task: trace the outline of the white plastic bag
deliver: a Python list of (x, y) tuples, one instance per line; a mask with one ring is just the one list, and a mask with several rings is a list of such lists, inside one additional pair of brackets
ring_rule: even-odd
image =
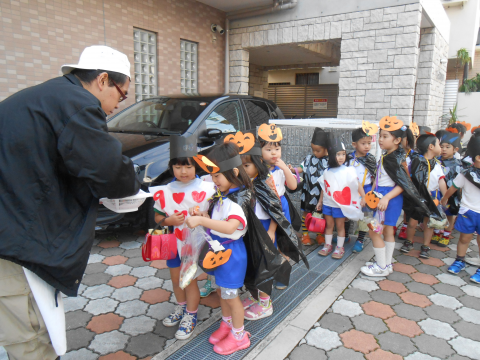
[(198, 261), (200, 253), (209, 236), (201, 225), (192, 230), (188, 228), (186, 238), (181, 249), (181, 258), (180, 279), (179, 284), (182, 289), (185, 289), (202, 271), (198, 265)]

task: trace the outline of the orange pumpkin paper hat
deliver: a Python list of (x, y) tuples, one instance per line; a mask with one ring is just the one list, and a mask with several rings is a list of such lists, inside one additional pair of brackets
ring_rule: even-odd
[(409, 127), (412, 132), (412, 134), (416, 137), (418, 137), (420, 134), (420, 130), (418, 124), (414, 122), (412, 122)]
[(274, 124), (263, 124), (259, 127), (258, 132), (258, 137), (263, 140), (267, 142), (280, 142), (283, 138), (283, 136), (280, 128), (279, 128)]
[(239, 155), (256, 155), (261, 156), (262, 154), (261, 148), (256, 140), (255, 136), (253, 132), (249, 132), (243, 133), (239, 131), (235, 134), (231, 134), (226, 136), (223, 143), (231, 142), (237, 145), (239, 149)]
[(462, 122), (457, 122), (457, 124), (459, 124), (463, 125), (466, 129), (467, 131), (471, 129), (471, 124), (464, 121)]
[(367, 136), (371, 136), (379, 132), (377, 131), (379, 130), (377, 125), (368, 121), (362, 121), (362, 129), (363, 131)]
[[(386, 116), (381, 119), (379, 124), (381, 129), (384, 130), (391, 132), (399, 130), (401, 130), (404, 125), (403, 121), (399, 119), (395, 116)], [(406, 131), (406, 126), (405, 128), (403, 131)]]

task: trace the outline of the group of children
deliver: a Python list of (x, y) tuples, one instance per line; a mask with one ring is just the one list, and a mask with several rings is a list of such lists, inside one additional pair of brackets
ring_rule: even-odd
[[(376, 261), (365, 265), (360, 271), (369, 276), (385, 276), (391, 273), (397, 221), (403, 209), (408, 215), (398, 237), (406, 239), (400, 251), (407, 252), (413, 248), (413, 238), (418, 222), (423, 222), (424, 240), (420, 256), (427, 259), (430, 241), (446, 247), (453, 225), (461, 234), (457, 259), (448, 271), (457, 273), (465, 268), (465, 254), (474, 232), (480, 233), (480, 129), (475, 130), (467, 148), (467, 156), (463, 161), (454, 158), (459, 151), (461, 133), (456, 126), (435, 134), (420, 130), (414, 123), (408, 127), (395, 117), (383, 117), (379, 126), (366, 122), (352, 133), (353, 152), (348, 155), (343, 142), (332, 134), (316, 127), (311, 142), (312, 154), (307, 156), (299, 167), (288, 166), (281, 158), (282, 131), (273, 124), (262, 124), (258, 130), (228, 135), (221, 144), (214, 146), (206, 156), (197, 154), (196, 139), (179, 136), (171, 136), (169, 168), (175, 179), (169, 184), (150, 188), (155, 200), (156, 222), (168, 227), (177, 237), (178, 253), (176, 258), (167, 261), (178, 306), (163, 322), (166, 327), (179, 324), (176, 339), (188, 339), (196, 327), (199, 298), (211, 294), (215, 282), (221, 305), (222, 319), (219, 329), (209, 337), (215, 353), (226, 355), (250, 347), (249, 333), (244, 330), (244, 320), (258, 320), (272, 315), (273, 308), (270, 296), (274, 284), (279, 289), (287, 288), (291, 268), (289, 260), (307, 262), (301, 246), (312, 244), (305, 222), (307, 215), (313, 212), (323, 213), (325, 232), (316, 236), (316, 241), (323, 246), (318, 255), (341, 259), (345, 253), (344, 245), (348, 238), (350, 220), (359, 221), (359, 233), (353, 251), (361, 252), (367, 231), (372, 239)], [(222, 265), (209, 269), (206, 287), (200, 291), (195, 278), (184, 290), (179, 286), (182, 248), (188, 228), (193, 229), (201, 225), (213, 241), (221, 245)], [(302, 240), (298, 239), (296, 233), (300, 228), (299, 216), (285, 192), (301, 190)], [(380, 231), (363, 219), (366, 209), (382, 220)], [(372, 136), (378, 132), (378, 142), (382, 152), (379, 161), (371, 154)], [(430, 229), (431, 224), (445, 224), (447, 216), (450, 224), (443, 233)], [(244, 285), (251, 295), (241, 301), (239, 291)], [(196, 171), (201, 169), (210, 174), (199, 178)], [(471, 278), (480, 284), (480, 270)], [(335, 226), (337, 231), (335, 249), (333, 233)], [(461, 187), (463, 196), (457, 195)]]

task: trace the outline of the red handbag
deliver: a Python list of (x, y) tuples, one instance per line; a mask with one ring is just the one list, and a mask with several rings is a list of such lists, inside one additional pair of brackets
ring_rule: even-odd
[(162, 227), (160, 221), (155, 228), (151, 232), (146, 234), (145, 241), (142, 246), (142, 254), (143, 260), (147, 262), (157, 260), (171, 260), (176, 257), (178, 252), (177, 247), (177, 240), (175, 234), (162, 234), (154, 235), (155, 231)]
[(325, 219), (322, 219), (312, 216), (311, 212), (306, 216), (305, 221), (305, 225), (308, 231), (316, 233), (324, 233), (326, 225), (326, 223)]

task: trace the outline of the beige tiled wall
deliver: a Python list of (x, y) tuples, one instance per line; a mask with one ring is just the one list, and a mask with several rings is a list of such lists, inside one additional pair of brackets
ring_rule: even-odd
[[(217, 41), (213, 44), (210, 28), (211, 23), (218, 23), (224, 26), (225, 14), (218, 10), (192, 0), (0, 0), (0, 101), (20, 90), (60, 75), (60, 65), (67, 63), (76, 63), (84, 47), (96, 44), (105, 44), (127, 54), (132, 64), (131, 72), (133, 76), (133, 28), (136, 27), (157, 33), (158, 71), (158, 94), (180, 94), (180, 38), (199, 43), (199, 79), (198, 84), (200, 93), (222, 93), (224, 89), (224, 73), (225, 37), (217, 35)], [(134, 102), (134, 96), (130, 96), (120, 107), (124, 108)], [(129, 90), (134, 94), (133, 84)]]

